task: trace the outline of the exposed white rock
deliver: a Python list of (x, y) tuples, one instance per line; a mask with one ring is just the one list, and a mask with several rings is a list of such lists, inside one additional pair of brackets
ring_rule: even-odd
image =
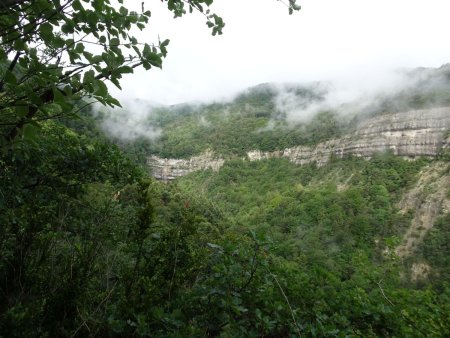
[(247, 156), (249, 160), (260, 160), (275, 157), (282, 157), (287, 158), (294, 163), (302, 165), (308, 163), (315, 162), (320, 166), (328, 162), (331, 155), (342, 157), (346, 155), (352, 155), (369, 159), (376, 153), (388, 151), (392, 151), (395, 155), (414, 158), (422, 156), (429, 157), (436, 156), (442, 147), (448, 147), (450, 143), (450, 137), (445, 135), (450, 128), (450, 107), (439, 108), (381, 115), (364, 121), (357, 126), (356, 131), (338, 139), (332, 139), (313, 146), (300, 146), (288, 148), (283, 151), (263, 152), (256, 150), (248, 152)]
[(419, 175), (419, 179), (413, 187), (407, 192), (404, 195), (397, 205), (401, 213), (404, 214), (411, 210), (413, 213), (413, 218), (409, 227), (405, 233), (400, 244), (395, 249), (395, 253), (401, 258), (407, 257), (413, 254), (428, 232), (433, 226), (437, 218), (442, 214), (448, 212), (446, 208), (450, 201), (447, 195), (450, 188), (450, 177), (445, 174), (448, 169), (448, 163), (441, 161), (435, 161), (424, 168)]
[(216, 171), (223, 165), (225, 159), (214, 158), (214, 154), (210, 151), (207, 152), (189, 159), (169, 159), (152, 156), (148, 159), (148, 164), (152, 169), (153, 176), (158, 179), (165, 181), (168, 181), (187, 174), (194, 171), (203, 170), (210, 168)]
[(411, 267), (411, 281), (416, 282), (423, 280), (427, 278), (431, 271), (431, 267), (427, 264), (423, 262), (419, 263), (413, 263)]
[[(361, 122), (354, 131), (340, 138), (326, 141), (313, 146), (299, 146), (271, 152), (263, 152), (259, 150), (252, 150), (247, 153), (247, 159), (251, 161), (273, 158), (287, 158), (293, 163), (301, 165), (314, 162), (319, 166), (326, 164), (332, 155), (339, 157), (351, 155), (369, 159), (376, 153), (388, 151), (392, 151), (395, 155), (411, 158), (420, 157), (435, 157), (443, 147), (450, 147), (450, 107), (429, 109), (410, 111), (406, 112), (380, 115)], [(164, 159), (152, 155), (147, 162), (152, 169), (154, 177), (167, 181), (194, 171), (208, 169), (218, 170), (224, 164), (224, 159), (216, 157), (209, 151), (186, 160), (176, 159)]]

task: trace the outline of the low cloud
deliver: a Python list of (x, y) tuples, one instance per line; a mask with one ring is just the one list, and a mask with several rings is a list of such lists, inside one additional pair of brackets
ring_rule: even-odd
[(149, 139), (155, 139), (161, 136), (161, 129), (151, 124), (151, 118), (155, 111), (158, 105), (141, 100), (125, 101), (123, 99), (121, 103), (124, 108), (117, 108), (106, 111), (102, 111), (103, 119), (101, 126), (104, 131), (113, 137), (127, 141), (131, 141), (141, 137)]
[(201, 116), (199, 120), (199, 124), (204, 127), (208, 128), (211, 127), (212, 124), (203, 116)]
[[(326, 82), (307, 84), (300, 86), (279, 85), (275, 87), (276, 94), (273, 101), (277, 110), (285, 116), (287, 121), (293, 124), (300, 123), (308, 123), (317, 113), (325, 111), (332, 111), (344, 117), (348, 117), (382, 111), (386, 109), (405, 110), (414, 108), (407, 99), (415, 92), (425, 93), (434, 91), (445, 86), (449, 87), (449, 81), (443, 71), (447, 65), (437, 69), (426, 69), (402, 70), (366, 73), (362, 75), (350, 75), (346, 77), (340, 77)], [(307, 92), (302, 92), (302, 87)], [(390, 105), (385, 104), (390, 101)]]
[(301, 86), (297, 85), (290, 85), (286, 84), (282, 85), (278, 84), (273, 89), (276, 94), (273, 100), (276, 110), (284, 116), (285, 116), (288, 122), (306, 122), (312, 119), (324, 104), (324, 102), (329, 92), (329, 83), (314, 83)]
[(343, 121), (354, 117), (358, 118), (376, 113), (412, 110), (429, 105), (437, 105), (450, 104), (447, 93), (450, 88), (450, 65), (445, 65), (439, 68), (421, 68), (386, 71), (375, 70), (338, 76), (331, 80), (305, 83), (301, 84), (261, 84), (241, 92), (231, 99), (225, 101), (221, 99), (204, 102), (187, 103), (170, 106), (164, 106), (139, 99), (131, 100), (122, 100), (123, 109), (115, 109), (105, 113), (102, 126), (105, 131), (114, 137), (124, 140), (132, 140), (142, 137), (149, 139), (155, 139), (161, 136), (162, 131), (155, 122), (155, 114), (164, 114), (161, 109), (166, 110), (166, 113), (183, 115), (198, 114), (197, 123), (201, 126), (208, 128), (214, 123), (202, 115), (202, 109), (211, 105), (219, 105), (213, 109), (220, 109), (220, 116), (225, 119), (232, 113), (229, 103), (243, 100), (244, 105), (240, 106), (244, 113), (254, 112), (258, 114), (258, 110), (247, 101), (247, 95), (255, 95), (256, 99), (260, 94), (263, 101), (269, 97), (274, 106), (275, 111), (267, 125), (257, 130), (263, 132), (286, 125), (283, 121), (287, 122), (290, 127), (309, 122), (320, 112), (332, 112), (342, 117)]

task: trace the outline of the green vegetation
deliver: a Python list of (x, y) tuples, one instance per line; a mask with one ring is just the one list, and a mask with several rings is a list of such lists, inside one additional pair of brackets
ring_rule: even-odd
[[(401, 216), (395, 206), (401, 195), (416, 181), (418, 172), (426, 162), (422, 160), (411, 162), (385, 153), (368, 162), (355, 158), (334, 161), (320, 169), (312, 165), (296, 166), (283, 159), (250, 162), (238, 160), (228, 161), (218, 173), (210, 171), (192, 173), (176, 182), (181, 189), (207, 200), (214, 201), (213, 206), (229, 219), (233, 228), (244, 228), (263, 233), (273, 242), (271, 254), (278, 275), (285, 283), (289, 301), (300, 318), (308, 318), (305, 331), (307, 336), (357, 335), (368, 336), (421, 336), (430, 334), (440, 336), (448, 334), (447, 315), (449, 293), (446, 262), (448, 224), (448, 215), (439, 221), (422, 250), (424, 253), (412, 258), (417, 259), (422, 255), (433, 262), (432, 288), (425, 278), (419, 286), (409, 281), (409, 271), (385, 248), (393, 249), (409, 225), (411, 214)], [(424, 308), (429, 306), (434, 309), (435, 315)], [(422, 327), (418, 324), (425, 321), (429, 323)], [(408, 278), (401, 278), (406, 271)], [(424, 321), (417, 319), (423, 315)]]
[[(0, 136), (0, 337), (299, 337), (398, 337), (449, 336), (450, 291), (446, 280), (449, 215), (443, 216), (420, 248), (420, 255), (434, 268), (430, 284), (416, 285), (401, 277), (405, 270), (391, 252), (405, 228), (411, 215), (397, 215), (395, 203), (404, 191), (413, 184), (425, 160), (409, 162), (385, 153), (367, 162), (357, 159), (332, 160), (326, 167), (296, 166), (282, 159), (258, 162), (228, 161), (218, 174), (207, 171), (188, 176), (169, 186), (152, 180), (141, 165), (145, 154), (156, 150), (163, 154), (185, 156), (210, 148), (224, 154), (238, 155), (251, 148), (270, 150), (293, 145), (314, 143), (340, 134), (342, 128), (333, 112), (323, 112), (310, 121), (286, 132), (286, 120), (274, 107), (270, 90), (260, 88), (238, 97), (231, 105), (217, 104), (193, 109), (187, 105), (153, 114), (153, 122), (166, 130), (159, 144), (141, 141), (120, 144), (122, 150), (107, 139), (86, 107), (93, 98), (105, 104), (117, 105), (102, 81), (108, 79), (118, 86), (121, 75), (142, 64), (145, 68), (160, 66), (167, 40), (154, 47), (142, 46), (129, 34), (133, 27), (142, 29), (150, 17), (150, 12), (134, 13), (121, 6), (118, 10), (105, 0), (42, 1), (7, 0), (0, 4)], [(202, 12), (213, 0), (165, 1), (175, 16), (183, 16), (185, 4)], [(224, 23), (219, 16), (207, 13), (207, 23), (213, 34), (220, 34)], [(322, 98), (309, 88), (292, 88), (293, 93), (309, 102)], [(97, 56), (86, 51), (84, 33), (104, 48)], [(129, 49), (136, 53), (125, 58), (122, 48)], [(294, 1), (289, 1), (290, 12), (299, 8)]]
[[(0, 221), (3, 225), (0, 235), (0, 289), (2, 297), (0, 312), (0, 332), (12, 337), (57, 336), (170, 336), (189, 337), (212, 336), (232, 337), (291, 336), (448, 336), (449, 291), (446, 252), (448, 216), (441, 218), (412, 259), (402, 263), (391, 253), (409, 224), (412, 214), (397, 214), (396, 203), (405, 191), (415, 183), (426, 160), (407, 161), (389, 154), (382, 154), (367, 162), (357, 158), (333, 159), (325, 166), (297, 166), (283, 159), (250, 162), (235, 159), (227, 161), (219, 172), (205, 171), (191, 174), (168, 186), (151, 180), (138, 164), (149, 149), (136, 142), (120, 143), (124, 153), (96, 127), (102, 116), (92, 117), (86, 108), (79, 113), (82, 118), (40, 123), (41, 133), (28, 135), (2, 151), (0, 181)], [(416, 260), (428, 262), (432, 274), (419, 282), (409, 281), (409, 266)], [(191, 119), (195, 112), (183, 106), (180, 119)], [(168, 115), (167, 121), (177, 122), (177, 117)], [(328, 121), (324, 112), (317, 120)]]
[(312, 165), (297, 166), (283, 159), (274, 159), (263, 161), (250, 162), (238, 160), (228, 161), (218, 173), (209, 171), (194, 173), (180, 179), (178, 183), (182, 189), (216, 202), (219, 209), (227, 213), (234, 223), (257, 229), (265, 229), (281, 243), (294, 245), (296, 249), (289, 255), (297, 255), (309, 248), (312, 252), (328, 259), (336, 254), (350, 253), (357, 248), (372, 256), (382, 254), (375, 249), (384, 247), (380, 244), (374, 244), (376, 239), (382, 240), (400, 235), (404, 229), (398, 225), (407, 223), (409, 215), (399, 219), (394, 204), (406, 187), (415, 181), (417, 173), (424, 163), (423, 161), (409, 162), (390, 155), (382, 155), (368, 162), (355, 158), (337, 161), (319, 169)]
[[(325, 167), (297, 166), (280, 159), (257, 162), (229, 161), (218, 174), (209, 171), (192, 174), (171, 185), (164, 185), (151, 180), (123, 154), (89, 126), (75, 125), (78, 130), (91, 130), (89, 138), (55, 121), (41, 125), (46, 134), (34, 140), (24, 140), (2, 155), (0, 219), (2, 225), (0, 236), (0, 285), (1, 295), (0, 332), (10, 337), (59, 336), (177, 336), (184, 337), (217, 336), (403, 336), (448, 336), (449, 289), (437, 276), (437, 285), (415, 290), (400, 278), (401, 265), (391, 256), (382, 254), (383, 248), (393, 246), (410, 216), (399, 217), (395, 211), (395, 200), (414, 180), (424, 161), (408, 162), (390, 155), (381, 156), (367, 162), (357, 159), (334, 160)], [(438, 258), (434, 261), (443, 268), (445, 263)], [(447, 224), (445, 218), (437, 229)]]
[[(274, 102), (279, 91), (268, 85), (261, 85), (250, 89), (229, 103), (216, 103), (207, 105), (195, 106), (182, 105), (169, 108), (157, 108), (153, 110), (147, 122), (149, 126), (154, 126), (162, 129), (162, 134), (158, 141), (152, 144), (142, 139), (130, 143), (130, 147), (139, 148), (145, 147), (150, 152), (166, 158), (187, 158), (207, 150), (211, 150), (224, 156), (240, 156), (245, 155), (247, 151), (257, 149), (265, 151), (271, 151), (304, 144), (305, 145), (314, 144), (341, 135), (350, 123), (332, 111), (322, 111), (310, 119), (305, 118), (304, 122), (293, 123), (286, 119), (286, 113), (279, 110)], [(284, 89), (298, 100), (308, 104), (322, 101), (324, 93), (312, 86), (292, 86)]]
[(414, 69), (406, 74), (410, 84), (405, 88), (397, 93), (383, 98), (380, 97), (373, 109), (377, 112), (397, 112), (406, 111), (412, 109), (424, 109), (434, 107), (450, 106), (450, 97), (449, 93), (450, 79), (450, 65), (446, 64), (437, 69), (427, 68), (420, 68)]
[[(373, 115), (450, 105), (450, 79), (448, 65), (437, 69), (418, 69), (406, 74), (411, 83), (402, 90), (380, 96), (370, 103), (363, 103), (364, 111), (360, 112), (358, 102), (351, 102), (330, 108), (325, 105), (326, 98), (330, 90), (325, 84), (313, 83), (301, 85), (278, 85), (262, 84), (248, 89), (229, 102), (195, 105), (184, 104), (168, 107), (148, 107), (149, 117), (142, 123), (149, 128), (155, 127), (161, 130), (161, 135), (154, 143), (143, 137), (133, 140), (124, 141), (119, 139), (114, 141), (141, 158), (142, 164), (146, 154), (150, 153), (167, 158), (188, 158), (208, 150), (224, 157), (244, 156), (248, 151), (257, 149), (263, 151), (274, 151), (301, 145), (313, 145), (342, 135), (352, 130), (363, 119)], [(104, 112), (99, 121), (118, 119), (112, 113)], [(295, 107), (283, 106), (283, 97), (289, 102), (295, 102)], [(308, 110), (315, 106), (315, 113), (309, 116)], [(296, 114), (288, 111), (299, 110)]]
[(450, 280), (450, 261), (448, 256), (450, 239), (450, 215), (448, 212), (447, 215), (441, 217), (429, 232), (417, 251), (414, 256), (415, 260), (423, 261), (430, 265), (431, 269), (431, 274), (427, 279), (440, 290), (441, 289), (449, 286), (444, 282), (448, 283)]

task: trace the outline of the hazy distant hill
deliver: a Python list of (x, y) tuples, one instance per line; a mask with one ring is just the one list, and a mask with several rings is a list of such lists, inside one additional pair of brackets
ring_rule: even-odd
[(263, 84), (247, 89), (230, 101), (224, 102), (185, 104), (166, 106), (147, 104), (143, 101), (126, 106), (122, 112), (105, 113), (104, 124), (106, 130), (114, 133), (116, 141), (136, 153), (145, 163), (145, 156), (152, 154), (167, 158), (188, 158), (209, 150), (220, 156), (243, 156), (250, 150), (275, 151), (302, 145), (312, 145), (341, 136), (353, 130), (357, 124), (374, 115), (437, 107), (450, 106), (450, 65), (445, 65), (437, 69), (419, 68), (398, 73), (396, 85), (367, 92), (357, 92), (349, 98), (342, 94), (342, 89), (330, 83), (288, 84)]

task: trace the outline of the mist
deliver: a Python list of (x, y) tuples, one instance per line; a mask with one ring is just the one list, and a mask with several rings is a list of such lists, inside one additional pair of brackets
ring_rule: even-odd
[[(450, 65), (444, 65), (439, 68), (422, 68), (387, 70), (367, 71), (363, 73), (350, 73), (321, 82), (302, 84), (307, 88), (313, 89), (317, 96), (313, 98), (297, 94), (291, 85), (273, 85), (276, 95), (274, 101), (276, 109), (286, 116), (286, 120), (291, 124), (304, 123), (311, 121), (319, 112), (332, 111), (342, 117), (346, 118), (361, 115), (369, 115), (374, 112), (383, 113), (410, 110), (417, 108), (407, 100), (414, 95), (427, 95), (427, 93), (442, 90), (450, 90), (449, 77), (445, 74)], [(429, 100), (428, 105), (439, 104), (444, 102)]]
[[(223, 120), (228, 119), (232, 113), (233, 104), (246, 95), (257, 92), (270, 98), (274, 108), (266, 125), (257, 131), (263, 132), (282, 127), (294, 128), (300, 124), (307, 124), (320, 112), (332, 112), (344, 121), (349, 121), (356, 117), (360, 120), (373, 114), (406, 111), (436, 105), (450, 105), (447, 93), (450, 89), (450, 64), (435, 68), (406, 68), (387, 71), (374, 70), (363, 73), (350, 73), (321, 81), (293, 83), (267, 83), (241, 89), (237, 94), (217, 97), (211, 100), (188, 102), (170, 106), (138, 99), (130, 99), (122, 100), (123, 107), (108, 111), (104, 115), (102, 127), (112, 137), (127, 141), (131, 141), (141, 138), (155, 140), (162, 135), (162, 130), (155, 122), (156, 114), (186, 115), (196, 114), (198, 127), (211, 128), (213, 123), (201, 112), (212, 104), (221, 104), (220, 115)], [(244, 101), (240, 114), (258, 113), (257, 108)], [(280, 125), (280, 118), (285, 122)]]
[(159, 104), (147, 102), (143, 100), (121, 100), (122, 108), (118, 107), (111, 109), (106, 109), (103, 107), (98, 107), (98, 111), (102, 112), (102, 117), (101, 128), (109, 135), (115, 138), (126, 141), (132, 141), (142, 137), (147, 139), (154, 140), (161, 136), (161, 130), (150, 123), (149, 119), (154, 113), (155, 109), (160, 107)]
[[(450, 61), (450, 44), (446, 43), (450, 22), (447, 17), (450, 10), (450, 2), (446, 0), (409, 0), (366, 2), (355, 0), (340, 2), (329, 0), (300, 0), (301, 11), (290, 16), (282, 2), (271, 0), (229, 0), (214, 2), (212, 10), (222, 16), (226, 23), (223, 35), (212, 37), (203, 16), (196, 13), (175, 19), (162, 2), (152, 2), (144, 5), (153, 12), (148, 30), (137, 35), (140, 42), (150, 43), (169, 38), (168, 54), (161, 69), (154, 68), (147, 72), (139, 68), (122, 79), (122, 92), (111, 85), (110, 92), (123, 103), (125, 109), (104, 123), (104, 128), (117, 137), (128, 139), (144, 136), (153, 139), (161, 134), (161, 130), (148, 125), (147, 121), (152, 109), (141, 103), (148, 101), (167, 106), (194, 102), (202, 104), (231, 101), (247, 88), (263, 83), (272, 83), (278, 92), (274, 102), (277, 110), (283, 114), (291, 126), (310, 121), (318, 112), (331, 110), (346, 118), (384, 109), (409, 109), (409, 102), (397, 102), (397, 106), (381, 106), (383, 101), (417, 85), (421, 81), (404, 74), (417, 67), (437, 67)], [(314, 84), (320, 83), (323, 97), (319, 100), (311, 100), (294, 95), (287, 84)], [(200, 120), (199, 124), (209, 125), (208, 120)], [(275, 124), (270, 122), (266, 129)]]

